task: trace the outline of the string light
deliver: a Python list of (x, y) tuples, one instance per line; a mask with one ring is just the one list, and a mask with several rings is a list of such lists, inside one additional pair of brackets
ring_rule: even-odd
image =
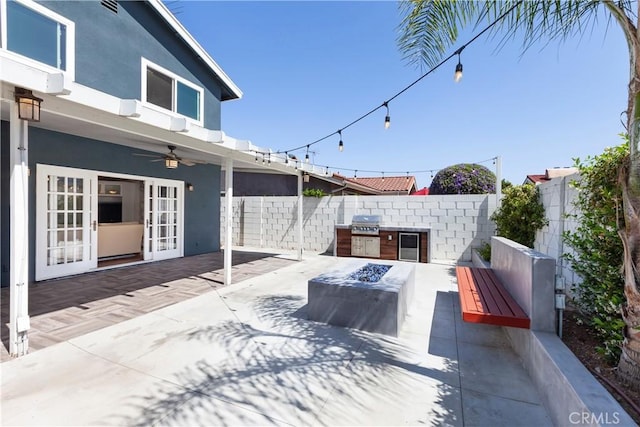
[(258, 152), (256, 152), (255, 157), (255, 161), (257, 164), (259, 159), (258, 158)]
[(285, 152), (285, 165), (287, 165), (288, 167), (289, 163), (289, 157), (288, 152)]
[(306, 146), (305, 162), (308, 163), (309, 163), (309, 145)]
[(389, 103), (385, 102), (383, 104), (386, 108), (386, 114), (384, 124), (385, 129), (387, 129), (389, 128), (391, 123), (390, 121), (390, 117), (388, 104)]
[[(443, 168), (437, 169), (430, 169), (403, 171), (385, 171), (373, 170), (353, 169), (327, 165), (328, 166), (322, 166), (327, 169), (331, 168), (339, 173), (340, 171), (349, 172), (373, 174), (380, 174), (382, 179), (385, 179), (386, 175), (394, 176), (400, 176), (400, 178), (403, 173), (405, 175), (405, 179), (409, 179), (411, 175), (424, 174), (430, 174), (431, 178), (433, 178), (435, 174)], [(497, 157), (492, 157), (492, 158), (481, 160), (482, 161), (469, 162), (467, 163), (480, 164), (480, 165), (491, 162), (495, 164)]]
[(357, 170), (355, 170), (354, 173), (354, 179), (357, 178)]
[[(308, 144), (302, 146), (289, 149), (286, 151), (296, 151), (319, 143), (329, 138), (337, 133), (340, 138), (338, 149), (343, 152), (344, 145), (342, 139), (342, 130), (346, 129), (361, 121), (379, 109), (385, 107), (387, 111), (385, 118), (385, 128), (390, 127), (390, 118), (389, 114), (388, 103), (401, 95), (422, 80), (431, 74), (454, 57), (458, 55), (458, 63), (455, 70), (454, 79), (458, 83), (462, 77), (462, 72), (463, 68), (460, 59), (460, 55), (464, 48), (476, 41), (481, 36), (500, 22), (525, 1), (521, 0), (516, 3), (478, 33), (454, 52), (445, 58), (425, 73), (380, 105), (372, 109), (351, 122), (337, 131), (316, 140)], [(278, 151), (275, 153), (281, 153), (284, 151)]]
[(464, 48), (464, 46), (459, 49), (456, 52), (458, 56), (458, 63), (456, 66), (454, 76), (454, 80), (457, 84), (462, 78), (463, 74), (463, 67), (460, 61), (460, 56), (461, 52)]

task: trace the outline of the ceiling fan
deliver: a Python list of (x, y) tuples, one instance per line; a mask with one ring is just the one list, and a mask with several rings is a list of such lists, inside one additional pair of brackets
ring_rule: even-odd
[(163, 155), (159, 154), (153, 154), (133, 153), (133, 155), (145, 157), (150, 157), (155, 159), (150, 162), (155, 162), (164, 161), (166, 168), (170, 169), (174, 169), (178, 167), (178, 164), (182, 164), (186, 166), (192, 166), (196, 164), (202, 164), (206, 163), (205, 161), (193, 159), (182, 158), (175, 154), (176, 146), (172, 145), (168, 145), (169, 153)]

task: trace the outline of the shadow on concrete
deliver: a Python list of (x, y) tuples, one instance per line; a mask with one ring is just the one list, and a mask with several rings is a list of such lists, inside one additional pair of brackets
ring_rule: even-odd
[[(295, 425), (330, 425), (333, 420), (340, 420), (346, 424), (363, 424), (356, 416), (374, 407), (404, 408), (410, 397), (412, 412), (419, 408), (423, 425), (461, 424), (459, 389), (440, 380), (445, 372), (406, 361), (408, 350), (395, 339), (351, 329), (340, 328), (307, 320), (305, 298), (286, 294), (258, 298), (251, 309), (255, 316), (251, 325), (238, 319), (194, 331), (189, 336), (189, 340), (198, 340), (226, 350), (227, 357), (221, 362), (214, 364), (203, 359), (175, 374), (159, 391), (132, 399), (129, 404), (140, 416), (134, 419), (114, 415), (113, 424), (138, 426), (157, 425), (225, 424), (246, 425), (289, 423)], [(437, 403), (430, 396), (419, 397), (411, 388), (411, 381), (418, 381), (422, 378), (437, 385)], [(453, 361), (443, 369), (457, 372), (457, 362)], [(409, 376), (411, 380), (407, 383), (398, 379), (398, 371)], [(421, 399), (423, 404), (415, 405)]]

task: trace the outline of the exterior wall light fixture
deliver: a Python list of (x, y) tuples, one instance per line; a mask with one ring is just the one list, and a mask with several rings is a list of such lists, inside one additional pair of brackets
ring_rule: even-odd
[(18, 115), (20, 119), (29, 121), (38, 122), (40, 121), (40, 106), (43, 100), (33, 95), (32, 91), (23, 88), (15, 87), (15, 99), (18, 104)]

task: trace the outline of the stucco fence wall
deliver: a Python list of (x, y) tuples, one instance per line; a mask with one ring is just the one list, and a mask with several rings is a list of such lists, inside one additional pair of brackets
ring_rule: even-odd
[[(333, 252), (334, 226), (338, 224), (350, 224), (354, 214), (381, 215), (383, 225), (423, 226), (431, 228), (431, 260), (471, 261), (471, 249), (489, 241), (491, 236), (495, 234), (495, 226), (489, 219), (496, 206), (496, 195), (394, 196), (328, 196), (320, 198), (303, 197), (303, 220), (304, 250), (316, 252)], [(232, 210), (233, 220), (233, 245), (290, 250), (297, 248), (297, 196), (285, 197), (234, 197)], [(221, 205), (221, 242), (225, 242), (226, 202), (223, 197)]]

